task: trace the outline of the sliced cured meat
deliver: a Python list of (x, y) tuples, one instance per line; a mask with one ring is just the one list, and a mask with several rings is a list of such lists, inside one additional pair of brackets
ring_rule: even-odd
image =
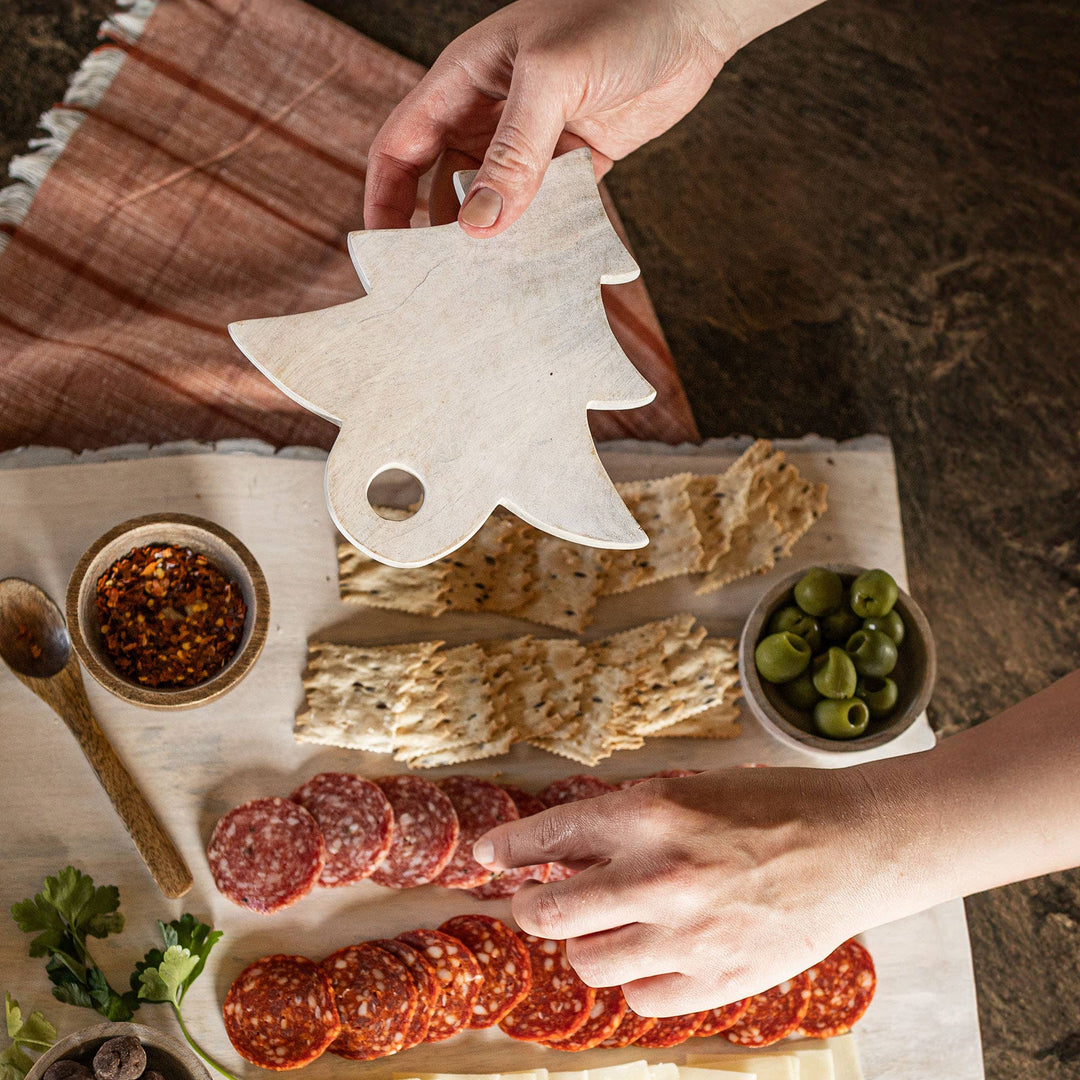
[(581, 774), (554, 780), (539, 795), (540, 800), (548, 807), (579, 801), (601, 796), (616, 790), (613, 785), (597, 777)]
[(520, 934), (531, 960), (532, 982), (529, 993), (498, 1025), (504, 1033), (515, 1039), (534, 1042), (545, 1042), (569, 1037), (587, 1022), (596, 998), (596, 991), (581, 981), (568, 962), (563, 941), (538, 938), (532, 935)]
[(735, 1045), (755, 1047), (770, 1045), (795, 1032), (806, 1015), (810, 1005), (810, 980), (804, 972), (793, 978), (751, 998), (744, 1014), (721, 1034)]
[(457, 846), (459, 831), (457, 815), (449, 798), (431, 782), (415, 776), (400, 775), (381, 778), (375, 781), (390, 803), (395, 818), (391, 847), (385, 858), (371, 876), (371, 880), (381, 885), (394, 888), (408, 888), (434, 881), (448, 864)]
[(472, 856), (472, 845), (486, 832), (500, 824), (517, 819), (518, 813), (512, 798), (500, 787), (490, 782), (469, 776), (460, 775), (448, 777), (438, 782), (438, 787), (450, 799), (458, 818), (460, 830), (457, 846), (449, 862), (436, 880), (437, 884), (448, 888), (469, 889), (484, 885), (492, 879), (493, 872), (477, 863)]
[(600, 1043), (601, 1048), (619, 1049), (633, 1044), (645, 1033), (658, 1023), (658, 1019), (654, 1017), (643, 1017), (627, 1008), (624, 1018), (614, 1033)]
[(748, 998), (708, 1011), (702, 1023), (694, 1033), (695, 1037), (707, 1037), (723, 1032), (743, 1016), (749, 1007), (750, 999)]
[(263, 914), (269, 914), (293, 903), (312, 889), (324, 867), (325, 847), (321, 831), (310, 813), (292, 801), (276, 797), (251, 800), (235, 808), (220, 819), (213, 830), (207, 850), (207, 856), (215, 884), (221, 893), (238, 905)]
[(543, 1043), (547, 1047), (569, 1052), (583, 1051), (603, 1044), (605, 1040), (612, 1036), (620, 1026), (627, 1012), (628, 1007), (620, 987), (597, 988), (595, 1002), (585, 1023), (574, 1034), (559, 1040), (550, 1040)]
[[(519, 868), (494, 874), (490, 881), (485, 884), (468, 890), (470, 895), (481, 900), (505, 899), (513, 896), (525, 881), (532, 880), (544, 883), (551, 879), (552, 864), (545, 863), (529, 867)], [(514, 785), (501, 784), (500, 787), (509, 794), (517, 809), (519, 818), (525, 818), (541, 812), (547, 807), (535, 796)]]
[(458, 940), (436, 930), (418, 929), (398, 935), (398, 940), (415, 947), (434, 968), (439, 987), (439, 991), (432, 1011), (425, 1041), (430, 1043), (447, 1039), (468, 1027), (483, 980), (479, 964), (469, 949)]
[(698, 775), (701, 770), (673, 769), (659, 771), (642, 777), (626, 779), (620, 782), (617, 786), (618, 789), (623, 790), (633, 787), (650, 779), (667, 778), (683, 778)]
[(871, 956), (860, 943), (853, 939), (844, 943), (824, 960), (806, 971), (810, 988), (810, 1002), (808, 1011), (799, 1024), (798, 1033), (808, 1037), (824, 1038), (846, 1033), (863, 1016), (873, 997), (876, 987), (876, 974)]
[(368, 943), (344, 947), (325, 958), (320, 966), (331, 982), (341, 1025), (340, 1033), (329, 1048), (330, 1052), (354, 1060), (370, 1060), (394, 1054), (404, 1048), (405, 1034), (418, 1005), (418, 989), (409, 969), (398, 959)]
[(341, 1028), (330, 980), (317, 964), (303, 957), (278, 954), (262, 958), (244, 969), (230, 987), (223, 1006), (223, 1017), (227, 1035), (234, 1048), (246, 1060), (264, 1069), (279, 1071), (302, 1067), (319, 1057), (333, 1043)]
[(399, 960), (409, 971), (417, 987), (418, 995), (417, 1006), (407, 1026), (403, 1031), (403, 1044), (401, 1049), (408, 1049), (423, 1042), (426, 1037), (433, 1010), (439, 994), (439, 985), (434, 966), (414, 947), (396, 939), (378, 939), (368, 942)]
[(706, 1011), (689, 1014), (659, 1018), (656, 1024), (637, 1038), (634, 1045), (646, 1048), (666, 1048), (680, 1044), (695, 1034), (707, 1015)]
[(532, 980), (529, 953), (515, 932), (500, 920), (484, 915), (464, 915), (450, 919), (440, 926), (439, 931), (459, 940), (469, 949), (479, 964), (483, 979), (468, 1026), (475, 1029), (491, 1027), (504, 1018), (528, 993)]
[(391, 847), (394, 816), (388, 799), (374, 782), (352, 774), (327, 772), (318, 774), (294, 791), (289, 799), (302, 806), (314, 817), (322, 833), (325, 845), (325, 862), (317, 884), (326, 887), (346, 885), (369, 877), (383, 860)]

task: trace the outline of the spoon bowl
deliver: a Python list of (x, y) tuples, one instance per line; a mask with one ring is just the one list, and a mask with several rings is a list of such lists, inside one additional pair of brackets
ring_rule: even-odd
[(41, 679), (50, 678), (63, 670), (71, 656), (72, 646), (63, 615), (57, 605), (37, 585), (18, 578), (0, 579), (0, 658), (18, 675)]

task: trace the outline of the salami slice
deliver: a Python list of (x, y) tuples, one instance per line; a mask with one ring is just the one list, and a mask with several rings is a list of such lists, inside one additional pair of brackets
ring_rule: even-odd
[(721, 1034), (735, 1045), (755, 1047), (770, 1045), (795, 1032), (806, 1015), (810, 1005), (810, 980), (804, 972), (752, 998), (744, 1014)]
[[(519, 868), (495, 874), (486, 884), (468, 890), (470, 895), (481, 900), (505, 899), (513, 896), (525, 881), (532, 880), (544, 883), (550, 879), (553, 864), (545, 863), (529, 867)], [(525, 818), (541, 812), (546, 809), (545, 805), (534, 795), (512, 785), (502, 784), (500, 787), (509, 794), (517, 809), (519, 818)]]
[(579, 801), (601, 796), (616, 790), (613, 785), (597, 777), (580, 774), (555, 780), (540, 792), (539, 799), (548, 807)]
[(585, 1023), (573, 1034), (563, 1039), (546, 1041), (542, 1044), (547, 1047), (568, 1052), (582, 1051), (594, 1048), (613, 1035), (620, 1026), (627, 1012), (628, 1007), (620, 987), (597, 988), (595, 1002)]
[(388, 799), (394, 813), (394, 826), (391, 847), (384, 860), (372, 874), (371, 880), (381, 885), (394, 888), (409, 888), (433, 881), (448, 864), (456, 849), (459, 833), (458, 819), (451, 800), (430, 781), (410, 775), (383, 777), (375, 781)]
[(399, 960), (368, 942), (343, 948), (325, 958), (320, 966), (331, 982), (342, 1029), (329, 1048), (330, 1052), (349, 1059), (363, 1061), (393, 1055), (405, 1047), (405, 1033), (418, 1006), (418, 991), (416, 983), (408, 968)]
[(484, 885), (491, 880), (493, 873), (475, 861), (472, 856), (472, 847), (477, 839), (492, 828), (507, 821), (516, 820), (518, 815), (514, 802), (506, 792), (495, 784), (473, 777), (461, 775), (448, 777), (438, 782), (438, 786), (453, 804), (461, 828), (457, 846), (449, 862), (436, 880), (437, 884), (447, 888), (470, 889)]
[(398, 940), (416, 948), (433, 967), (439, 984), (439, 992), (433, 1008), (425, 1041), (429, 1043), (447, 1039), (468, 1027), (483, 980), (479, 964), (469, 949), (456, 939), (436, 930), (418, 929), (398, 935)]
[(435, 969), (419, 950), (414, 947), (396, 939), (378, 939), (368, 942), (398, 960), (409, 970), (417, 987), (418, 995), (417, 1006), (408, 1024), (403, 1031), (403, 1044), (401, 1049), (408, 1049), (423, 1042), (427, 1034), (432, 1014), (440, 989)]
[(620, 1049), (635, 1043), (638, 1038), (658, 1023), (658, 1019), (654, 1017), (643, 1017), (627, 1008), (624, 1018), (617, 1029), (610, 1036), (598, 1044), (602, 1048)]
[(302, 1067), (319, 1057), (333, 1042), (341, 1028), (330, 980), (317, 964), (301, 956), (273, 955), (257, 961), (243, 970), (229, 989), (222, 1009), (226, 1033), (235, 1050), (248, 1061), (264, 1069), (279, 1071)]
[(701, 770), (673, 769), (669, 769), (656, 772), (643, 777), (632, 778), (621, 781), (617, 786), (618, 789), (623, 790), (633, 787), (650, 779), (671, 778), (683, 778), (698, 775)]
[(483, 979), (469, 1022), (470, 1029), (488, 1028), (498, 1023), (527, 995), (532, 982), (530, 956), (519, 937), (509, 926), (497, 919), (483, 915), (462, 915), (446, 921), (438, 930), (460, 941), (469, 949), (479, 964)]
[(656, 1024), (636, 1039), (634, 1045), (646, 1048), (668, 1048), (684, 1042), (694, 1035), (705, 1019), (707, 1012), (702, 1012), (659, 1018)]
[(325, 864), (318, 880), (319, 886), (330, 887), (346, 885), (369, 877), (386, 856), (391, 847), (394, 816), (389, 802), (379, 787), (371, 781), (352, 774), (340, 773), (319, 773), (293, 792), (289, 799), (302, 806), (314, 817), (322, 833), (326, 850)]
[(499, 1024), (500, 1029), (512, 1038), (533, 1042), (545, 1042), (569, 1037), (586, 1023), (596, 999), (596, 991), (581, 981), (567, 959), (564, 942), (521, 933), (521, 939), (529, 953), (532, 973), (532, 983), (529, 993)]
[(215, 884), (221, 893), (238, 905), (263, 914), (268, 914), (290, 905), (310, 891), (324, 869), (325, 845), (317, 823), (308, 811), (289, 800), (274, 797), (251, 800), (235, 808), (220, 819), (213, 830), (207, 850), (207, 856)]
[(846, 1033), (863, 1016), (873, 997), (876, 987), (876, 974), (871, 956), (860, 943), (853, 939), (844, 943), (824, 960), (806, 971), (810, 986), (810, 1006), (798, 1029), (798, 1033), (808, 1037), (824, 1038)]
[(695, 1037), (707, 1037), (723, 1032), (743, 1016), (749, 1007), (750, 999), (748, 998), (708, 1011), (702, 1023), (694, 1033)]

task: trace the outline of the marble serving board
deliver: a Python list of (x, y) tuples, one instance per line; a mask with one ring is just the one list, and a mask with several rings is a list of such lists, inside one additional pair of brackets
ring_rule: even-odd
[[(196, 885), (181, 901), (167, 901), (157, 892), (66, 728), (5, 670), (0, 670), (0, 720), (8, 748), (0, 759), (2, 908), (39, 890), (44, 876), (71, 862), (102, 883), (118, 884), (127, 925), (122, 935), (94, 943), (93, 953), (116, 987), (124, 984), (135, 960), (156, 942), (156, 921), (191, 911), (226, 934), (185, 1001), (185, 1021), (206, 1049), (242, 1077), (259, 1074), (235, 1055), (225, 1036), (219, 1010), (228, 986), (244, 965), (269, 952), (292, 952), (316, 958), (349, 943), (440, 923), (451, 915), (477, 910), (509, 918), (509, 901), (487, 902), (431, 886), (396, 893), (369, 883), (315, 893), (275, 916), (262, 917), (236, 907), (216, 893), (202, 852), (215, 820), (231, 806), (255, 796), (285, 795), (320, 770), (354, 771), (369, 776), (404, 770), (384, 756), (295, 744), (292, 734), (308, 637), (375, 643), (438, 638), (454, 643), (537, 631), (534, 626), (498, 616), (448, 613), (436, 620), (344, 604), (337, 597), (335, 532), (322, 497), (323, 454), (303, 450), (273, 454), (259, 443), (126, 448), (73, 457), (64, 451), (28, 450), (0, 456), (0, 576), (27, 576), (62, 601), (71, 569), (94, 538), (127, 517), (168, 510), (204, 515), (232, 530), (248, 545), (266, 573), (272, 606), (268, 643), (252, 674), (231, 693), (203, 708), (174, 713), (139, 710), (88, 684), (91, 701), (107, 732), (191, 865)], [(779, 575), (826, 560), (882, 566), (905, 584), (904, 550), (892, 452), (886, 439), (867, 438), (842, 445), (815, 439), (779, 444), (811, 479), (829, 483), (829, 511), (774, 571), (697, 598), (688, 580), (676, 580), (601, 601), (589, 637), (689, 609), (714, 633), (736, 635), (755, 598)], [(877, 997), (856, 1031), (863, 1067), (872, 1080), (938, 1075), (971, 1080), (983, 1077), (970, 951), (961, 901), (866, 933), (880, 975)], [(326, 1055), (304, 1073), (315, 1080), (408, 1071), (498, 1072), (529, 1068), (578, 1069), (635, 1059), (684, 1061), (688, 1049), (595, 1051), (572, 1055), (512, 1041), (496, 1031), (473, 1032), (384, 1061), (358, 1064)], [(808, 766), (849, 764), (860, 755), (825, 760), (778, 743), (744, 711), (742, 736), (733, 740), (651, 740), (641, 751), (617, 753), (593, 771), (613, 781), (667, 767), (718, 767), (754, 762)], [(723, 470), (747, 444), (732, 440), (676, 449), (632, 442), (603, 446), (601, 455), (615, 480)], [(42, 1008), (64, 1034), (94, 1021), (93, 1014), (51, 1001), (42, 961), (27, 958), (28, 939), (0, 914), (0, 965), (4, 986), (27, 1008)], [(470, 773), (538, 789), (553, 778), (584, 770), (561, 758), (521, 745), (504, 757), (425, 774)], [(924, 717), (884, 752), (909, 753), (931, 748), (935, 739)], [(168, 1007), (144, 1004), (137, 1020), (176, 1031)], [(691, 1041), (690, 1052), (723, 1052), (729, 1044), (716, 1038)]]

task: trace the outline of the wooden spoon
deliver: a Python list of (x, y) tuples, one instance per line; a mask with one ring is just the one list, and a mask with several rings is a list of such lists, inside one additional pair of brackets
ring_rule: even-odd
[(55, 603), (37, 586), (19, 578), (0, 579), (0, 657), (17, 677), (54, 710), (72, 731), (159, 888), (169, 898), (181, 897), (192, 888), (192, 876), (187, 865), (101, 729), (91, 711), (77, 659), (73, 651), (63, 615)]

